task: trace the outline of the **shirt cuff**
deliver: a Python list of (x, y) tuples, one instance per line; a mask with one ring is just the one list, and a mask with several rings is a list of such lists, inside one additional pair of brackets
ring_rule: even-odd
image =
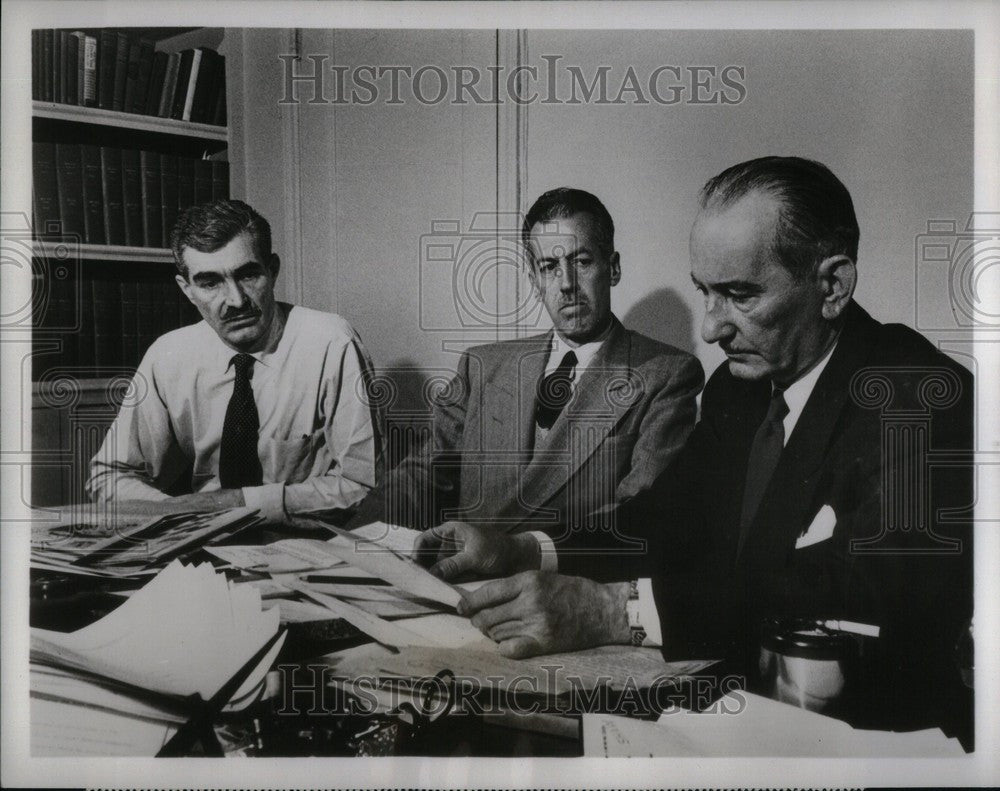
[(663, 645), (661, 625), (654, 597), (650, 578), (640, 578), (637, 583), (638, 592), (637, 607), (637, 621), (646, 634), (642, 645), (659, 647)]
[(259, 511), (267, 524), (282, 524), (286, 519), (284, 504), (285, 483), (273, 483), (252, 487), (244, 487), (242, 490), (246, 506)]
[(530, 534), (535, 538), (538, 543), (540, 552), (540, 571), (558, 571), (558, 559), (554, 543), (550, 537), (545, 533), (541, 531), (531, 531)]

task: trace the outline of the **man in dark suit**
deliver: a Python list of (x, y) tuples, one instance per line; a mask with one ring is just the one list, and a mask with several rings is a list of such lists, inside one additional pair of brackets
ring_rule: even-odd
[[(460, 542), (469, 536), (540, 562), (564, 525), (583, 522), (592, 514), (631, 498), (648, 487), (682, 447), (694, 424), (697, 397), (705, 378), (694, 356), (625, 328), (611, 312), (610, 293), (621, 277), (621, 259), (614, 246), (614, 226), (608, 211), (596, 197), (579, 189), (559, 188), (543, 194), (528, 211), (522, 228), (531, 282), (555, 327), (544, 335), (472, 348), (462, 355), (455, 378), (434, 404), (433, 435), (425, 446), (402, 461), (366, 499), (351, 526), (380, 521), (426, 529), (437, 526), (432, 539)], [(614, 534), (601, 534), (607, 548), (627, 549)], [(446, 559), (445, 570), (454, 575), (462, 570)], [(471, 523), (484, 528), (480, 534), (470, 529)], [(509, 542), (499, 542), (502, 535), (514, 536)]]
[[(692, 280), (706, 299), (702, 337), (721, 346), (728, 358), (704, 388), (701, 419), (680, 455), (648, 492), (618, 509), (618, 530), (646, 537), (650, 551), (641, 564), (627, 558), (559, 553), (559, 575), (526, 570), (467, 594), (460, 608), (509, 655), (522, 656), (612, 642), (644, 642), (650, 633), (667, 658), (726, 658), (753, 684), (765, 623), (791, 617), (858, 622), (879, 635), (868, 639), (847, 718), (862, 726), (905, 729), (933, 725), (967, 729), (971, 710), (958, 682), (954, 648), (972, 613), (971, 475), (973, 377), (904, 325), (880, 325), (854, 301), (858, 229), (849, 192), (825, 166), (804, 159), (769, 157), (736, 165), (706, 183), (690, 241)], [(625, 580), (647, 574), (653, 579), (603, 584), (592, 578)], [(477, 568), (476, 558), (465, 558), (464, 568)]]

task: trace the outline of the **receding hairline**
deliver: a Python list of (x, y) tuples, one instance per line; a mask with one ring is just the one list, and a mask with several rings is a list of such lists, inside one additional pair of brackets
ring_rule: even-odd
[[(572, 220), (578, 217), (585, 217), (587, 226), (594, 241), (603, 251), (610, 255), (614, 252), (614, 241), (607, 239), (608, 235), (602, 225), (600, 218), (588, 209), (576, 209), (571, 212), (555, 214), (547, 219), (539, 219), (531, 227), (528, 232), (528, 246), (529, 254), (533, 255), (530, 242), (536, 238), (536, 228), (556, 224), (562, 221)], [(558, 229), (552, 231), (553, 235), (573, 235)]]

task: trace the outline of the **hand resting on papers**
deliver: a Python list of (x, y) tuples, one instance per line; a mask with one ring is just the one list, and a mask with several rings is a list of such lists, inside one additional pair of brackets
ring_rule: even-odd
[(537, 540), (529, 533), (509, 534), (458, 521), (449, 521), (422, 533), (417, 540), (414, 549), (414, 558), (441, 579), (450, 580), (501, 576), (538, 568), (540, 563), (540, 550)]
[(458, 614), (471, 617), (473, 625), (499, 644), (499, 650), (505, 656), (519, 658), (568, 650), (577, 650), (605, 644), (627, 644), (631, 638), (625, 610), (629, 587), (628, 583), (601, 584), (584, 578), (557, 574), (552, 572), (530, 571), (487, 583), (463, 597), (457, 608)]

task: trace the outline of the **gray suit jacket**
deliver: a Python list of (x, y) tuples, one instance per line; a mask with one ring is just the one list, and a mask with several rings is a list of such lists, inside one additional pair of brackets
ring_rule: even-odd
[(588, 527), (602, 541), (618, 547), (622, 540), (635, 552), (642, 546), (616, 536), (612, 525), (603, 525), (600, 515), (647, 488), (683, 446), (696, 418), (696, 397), (705, 382), (702, 367), (694, 356), (626, 329), (615, 318), (611, 333), (576, 384), (574, 394), (542, 442), (535, 443), (536, 388), (544, 372), (552, 334), (470, 348), (462, 355), (455, 378), (435, 402), (432, 434), (421, 448), (402, 461), (366, 499), (351, 525), (378, 520), (425, 529), (450, 519), (493, 525), (506, 531), (543, 530), (558, 542), (570, 532)]

